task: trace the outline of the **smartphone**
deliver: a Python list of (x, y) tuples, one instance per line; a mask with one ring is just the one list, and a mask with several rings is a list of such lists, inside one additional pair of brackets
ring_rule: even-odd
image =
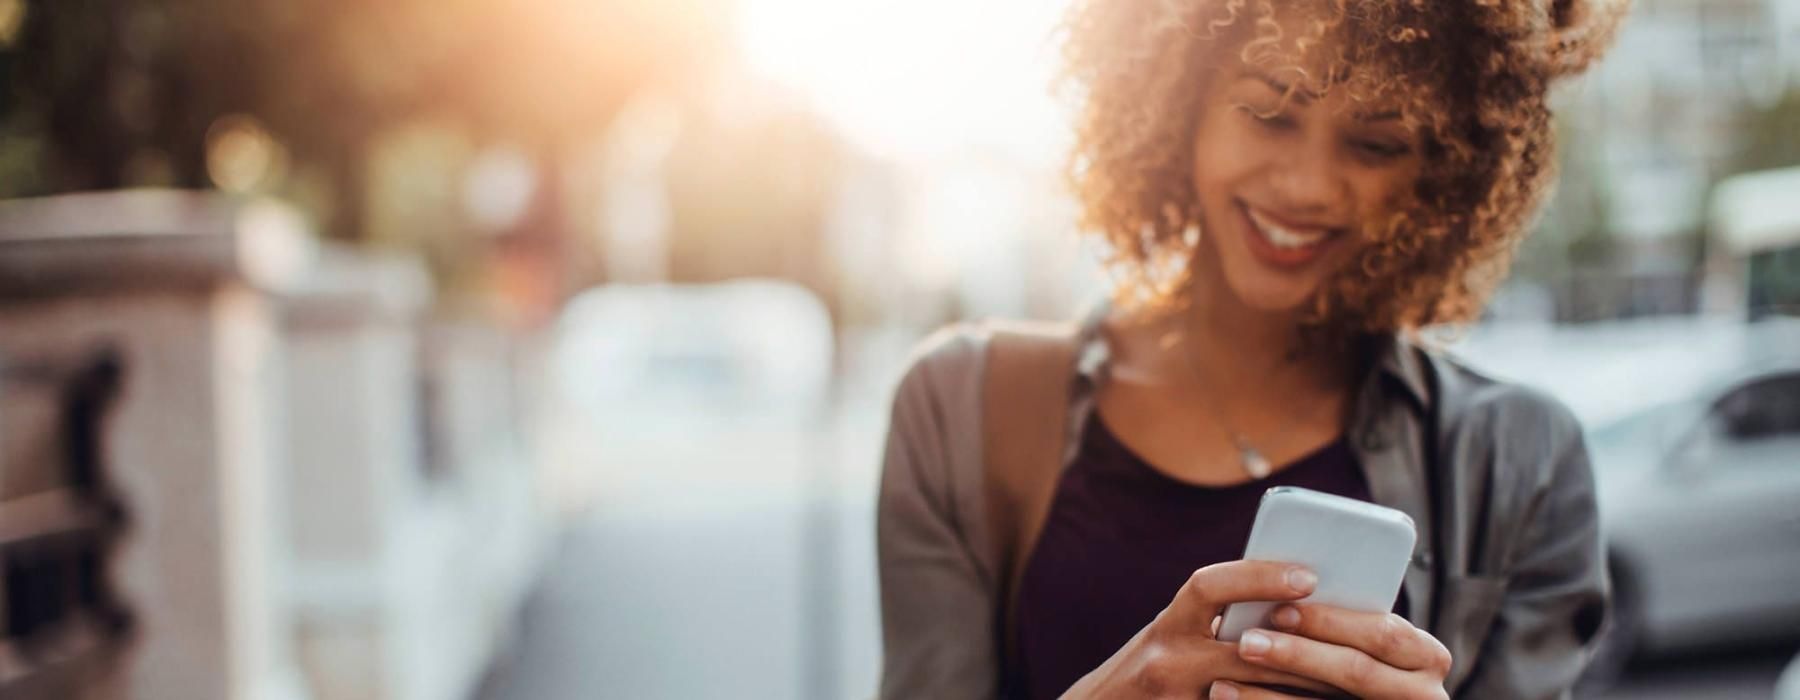
[[(1308, 489), (1284, 486), (1271, 488), (1262, 496), (1243, 559), (1302, 564), (1318, 574), (1317, 588), (1303, 601), (1368, 612), (1386, 612), (1393, 608), (1416, 538), (1414, 522), (1405, 513), (1391, 508)], [(1245, 602), (1228, 605), (1215, 638), (1224, 641), (1236, 641), (1250, 628), (1271, 628), (1269, 617), (1278, 602)]]

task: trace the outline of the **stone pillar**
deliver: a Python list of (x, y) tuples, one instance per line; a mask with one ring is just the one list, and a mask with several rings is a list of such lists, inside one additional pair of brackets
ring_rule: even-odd
[(296, 609), (298, 656), (318, 700), (452, 700), (469, 697), (508, 634), (541, 555), (545, 527), (532, 498), (535, 472), (516, 441), (517, 385), (510, 354), (511, 335), (493, 327), (426, 320), (432, 292), (423, 265), (413, 258), (327, 250), (302, 287), (283, 305), (282, 326), (288, 392), (287, 502), (292, 509), (294, 556), (292, 599)]
[[(82, 697), (179, 698), (183, 700), (302, 697), (286, 639), (290, 624), (277, 589), (285, 548), (279, 503), (270, 494), (279, 424), (272, 420), (280, 388), (272, 297), (290, 289), (311, 256), (311, 238), (295, 213), (275, 203), (186, 191), (139, 190), (80, 194), (0, 202), (0, 356), (12, 363), (51, 365), (106, 347), (116, 353), (119, 389), (100, 436), (98, 460), (117, 493), (124, 524), (121, 539), (103, 565), (131, 620), (129, 638), (115, 664), (89, 671)], [(42, 442), (44, 424), (16, 412), (1, 416), (0, 463), (10, 498), (57, 487), (28, 446)]]
[(403, 554), (419, 543), (402, 541), (410, 521), (426, 502), (421, 371), (418, 325), (431, 293), (424, 267), (411, 259), (360, 256), (347, 251), (327, 250), (299, 293), (285, 304), (282, 319), (289, 393), (288, 478), (295, 558), (292, 594), (298, 623), (296, 640), (301, 663), (319, 700), (412, 697), (398, 671), (407, 647), (394, 622), (407, 575)]

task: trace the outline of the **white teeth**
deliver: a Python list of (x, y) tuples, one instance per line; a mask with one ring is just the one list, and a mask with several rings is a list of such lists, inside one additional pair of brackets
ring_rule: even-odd
[(1330, 232), (1326, 229), (1311, 229), (1297, 230), (1280, 226), (1259, 214), (1256, 210), (1246, 207), (1249, 217), (1262, 235), (1271, 243), (1278, 247), (1291, 249), (1305, 247), (1322, 241)]

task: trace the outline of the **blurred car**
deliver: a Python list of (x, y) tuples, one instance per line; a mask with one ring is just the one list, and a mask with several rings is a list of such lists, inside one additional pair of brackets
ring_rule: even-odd
[[(553, 395), (548, 464), (559, 472), (559, 492), (550, 495), (581, 514), (570, 540), (568, 574), (554, 591), (569, 607), (540, 623), (559, 650), (572, 644), (597, 650), (582, 657), (582, 697), (798, 697), (829, 657), (823, 621), (833, 620), (835, 599), (823, 584), (833, 553), (825, 547), (829, 524), (815, 507), (832, 475), (821, 435), (830, 410), (835, 347), (830, 315), (816, 295), (789, 282), (745, 280), (717, 284), (611, 285), (584, 291), (565, 306), (548, 350)], [(695, 673), (691, 659), (706, 659), (706, 673)], [(540, 697), (529, 689), (518, 697)]]
[(1667, 652), (1800, 635), (1800, 362), (1778, 362), (1747, 368), (1684, 400), (1655, 406), (1590, 431), (1615, 596), (1614, 619), (1608, 642), (1610, 653)]
[(1786, 667), (1778, 678), (1773, 696), (1774, 700), (1800, 700), (1800, 655), (1797, 655)]
[(1774, 319), (1753, 323), (1715, 319), (1656, 319), (1560, 329), (1521, 333), (1492, 332), (1472, 340), (1463, 354), (1479, 367), (1551, 391), (1571, 405), (1587, 427), (1614, 592), (1614, 610), (1592, 673), (1596, 679), (1616, 675), (1630, 656), (1657, 655), (1800, 636), (1800, 320)]
[(800, 286), (778, 281), (743, 280), (716, 284), (610, 285), (589, 290), (572, 299), (560, 317), (549, 357), (556, 406), (551, 417), (556, 464), (574, 471), (566, 480), (598, 498), (631, 501), (645, 489), (741, 501), (751, 496), (788, 500), (801, 488), (819, 422), (828, 416), (835, 347), (830, 316), (818, 297)]

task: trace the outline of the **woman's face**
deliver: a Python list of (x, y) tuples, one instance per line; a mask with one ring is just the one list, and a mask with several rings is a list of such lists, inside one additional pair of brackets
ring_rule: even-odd
[(1361, 237), (1365, 222), (1384, 220), (1415, 182), (1421, 163), (1418, 135), (1404, 125), (1397, 111), (1352, 100), (1340, 88), (1321, 97), (1300, 86), (1284, 104), (1283, 97), (1297, 72), (1269, 73), (1234, 60), (1209, 82), (1196, 127), (1193, 179), (1202, 217), (1202, 275), (1219, 281), (1241, 304), (1263, 312), (1298, 311), (1336, 270), (1352, 261), (1366, 243)]

